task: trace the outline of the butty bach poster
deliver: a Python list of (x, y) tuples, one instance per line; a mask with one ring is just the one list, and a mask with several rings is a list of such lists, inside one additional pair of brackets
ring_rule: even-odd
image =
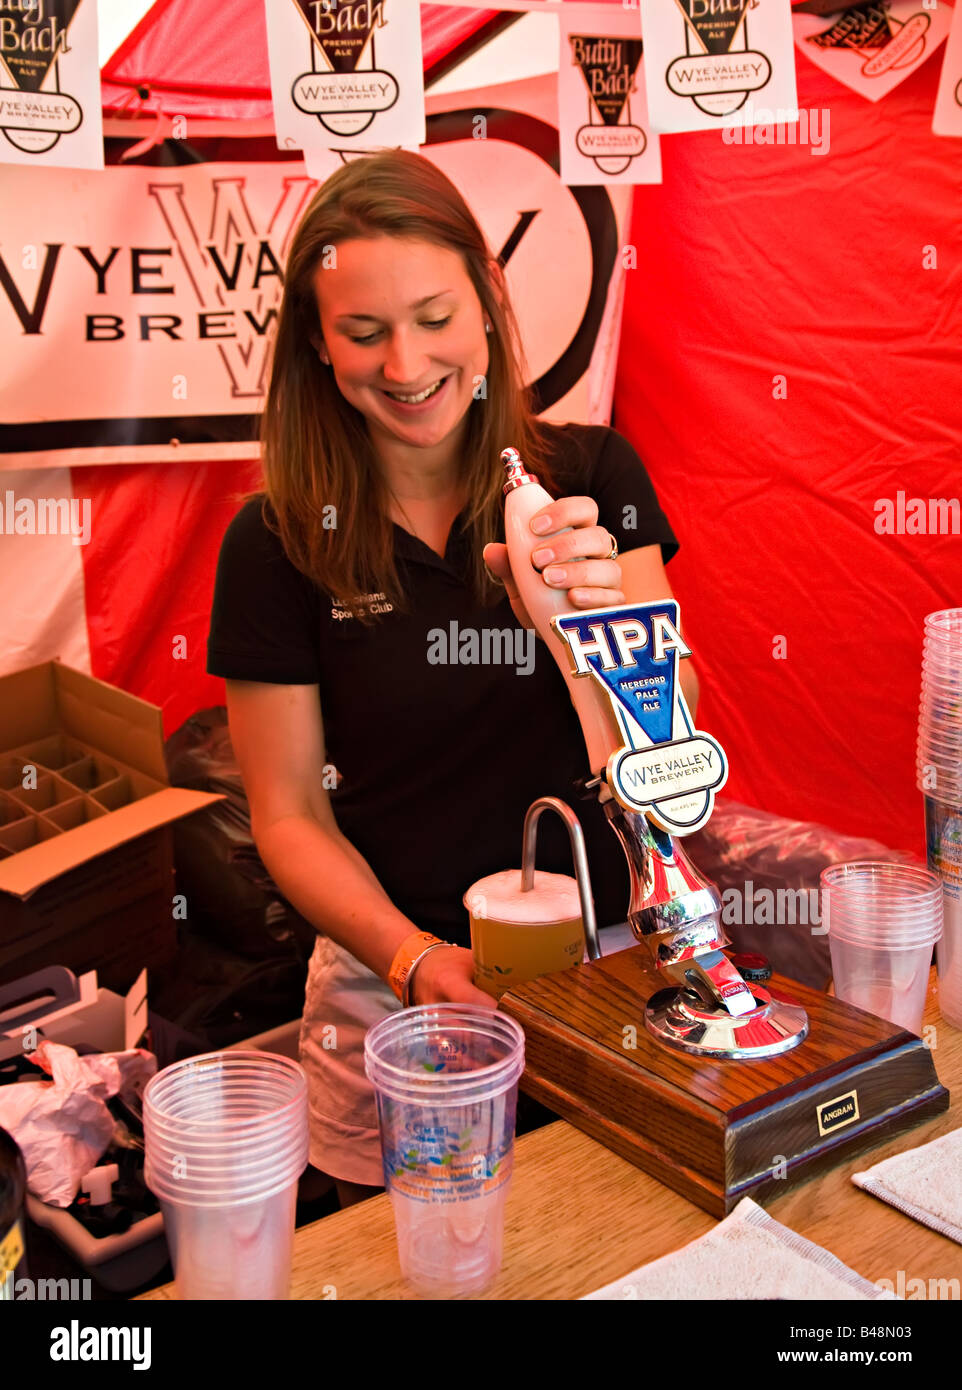
[(266, 7), (268, 49), (277, 144), (282, 149), (299, 148), (307, 152), (396, 146), (415, 148), (425, 141), (423, 70), (419, 6), (410, 0), (270, 0)]
[(766, 118), (764, 111), (756, 118), (758, 108), (797, 113), (797, 102), (790, 0), (641, 0), (649, 115), (653, 128), (667, 133), (711, 129), (723, 125), (752, 125)]
[(96, 0), (0, 0), (0, 162), (25, 165), (104, 169), (104, 162)]
[(589, 10), (578, 4), (568, 4), (560, 16), (560, 49), (558, 87), (560, 163), (561, 182), (571, 186), (618, 182), (633, 184), (662, 182), (659, 136), (649, 128), (640, 16), (639, 10), (611, 8), (611, 14), (604, 17), (604, 34), (598, 34), (597, 9)]
[(795, 43), (810, 61), (840, 82), (872, 101), (877, 101), (889, 93), (933, 54), (948, 34), (953, 12), (943, 0), (875, 0), (869, 4), (831, 15), (796, 14), (793, 18)]

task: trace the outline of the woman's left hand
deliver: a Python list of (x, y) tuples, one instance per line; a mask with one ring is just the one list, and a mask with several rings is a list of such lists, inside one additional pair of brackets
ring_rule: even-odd
[[(565, 593), (574, 607), (584, 609), (614, 606), (625, 602), (620, 565), (617, 560), (608, 558), (613, 540), (606, 529), (597, 525), (598, 509), (594, 500), (583, 495), (556, 499), (531, 517), (532, 561), (550, 587)], [(485, 547), (483, 557), (490, 571), (504, 583), (513, 610), (520, 623), (527, 628), (534, 626), (519, 597), (510, 566), (506, 544), (492, 543)], [(540, 534), (533, 526), (542, 519), (548, 520)]]

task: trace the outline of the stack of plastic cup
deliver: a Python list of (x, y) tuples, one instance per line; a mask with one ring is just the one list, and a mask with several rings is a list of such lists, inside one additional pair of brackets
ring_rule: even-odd
[(917, 783), (925, 799), (926, 840), (929, 867), (941, 877), (943, 885), (945, 927), (938, 949), (939, 999), (942, 1016), (953, 1026), (962, 1028), (962, 608), (933, 613), (926, 617), (917, 755)]
[(518, 1079), (524, 1067), (524, 1035), (518, 1024), (506, 1015), (482, 1008), (456, 1004), (424, 1006), (395, 1013), (370, 1029), (365, 1040), (365, 1069), (376, 1090), (385, 1183), (393, 1205), (402, 1276), (420, 1291), (437, 1297), (479, 1293), (493, 1280), (501, 1266), (505, 1202), (512, 1168)]
[(262, 1052), (228, 1051), (186, 1059), (162, 1070), (148, 1084), (144, 1093), (145, 1180), (160, 1202), (180, 1299), (286, 1299), (289, 1292), (297, 1183), (308, 1161), (307, 1085), (304, 1070), (291, 1059)]
[(821, 874), (823, 922), (827, 923), (836, 997), (900, 1026), (920, 1035), (933, 948), (943, 933), (942, 882), (936, 874), (920, 866), (884, 862), (858, 861), (826, 867)]

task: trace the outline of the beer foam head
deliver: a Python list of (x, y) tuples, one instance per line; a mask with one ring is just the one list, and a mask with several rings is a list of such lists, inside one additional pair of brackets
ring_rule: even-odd
[(522, 889), (521, 869), (500, 871), (479, 880), (464, 894), (464, 903), (473, 917), (509, 923), (532, 924), (558, 922), (581, 917), (580, 897), (576, 880), (572, 877), (555, 873), (535, 871), (533, 888), (526, 892)]

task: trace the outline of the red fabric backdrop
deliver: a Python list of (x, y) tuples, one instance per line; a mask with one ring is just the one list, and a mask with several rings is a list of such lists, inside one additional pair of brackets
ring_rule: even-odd
[[(830, 150), (822, 156), (803, 146), (726, 145), (714, 131), (663, 140), (664, 184), (635, 190), (633, 229), (639, 268), (629, 274), (615, 401), (616, 423), (643, 454), (683, 545), (670, 574), (703, 680), (698, 722), (726, 747), (731, 767), (727, 793), (753, 804), (918, 851), (924, 842), (914, 766), (923, 618), (928, 611), (962, 604), (962, 539), (957, 535), (877, 535), (875, 502), (886, 497), (962, 497), (962, 224), (962, 141), (934, 137), (930, 131), (941, 53), (877, 106), (850, 92), (799, 56), (799, 105), (830, 112)], [(772, 396), (777, 373), (787, 377), (785, 399)], [(926, 247), (935, 248), (937, 268), (923, 268)]]

